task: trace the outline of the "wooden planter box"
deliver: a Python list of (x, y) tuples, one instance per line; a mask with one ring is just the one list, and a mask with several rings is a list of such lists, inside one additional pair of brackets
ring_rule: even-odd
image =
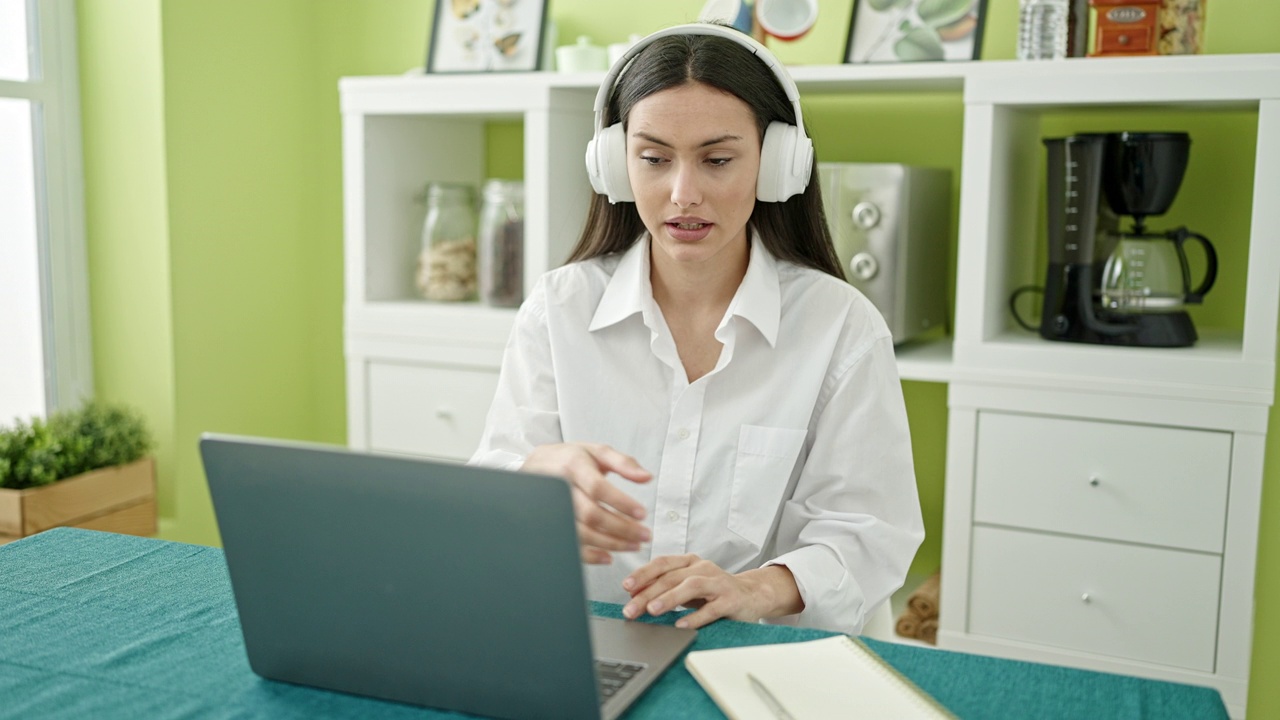
[(147, 457), (130, 464), (105, 468), (62, 480), (46, 486), (20, 490), (0, 489), (0, 545), (57, 526), (68, 526), (137, 535), (153, 535), (157, 532), (156, 487), (154, 459)]

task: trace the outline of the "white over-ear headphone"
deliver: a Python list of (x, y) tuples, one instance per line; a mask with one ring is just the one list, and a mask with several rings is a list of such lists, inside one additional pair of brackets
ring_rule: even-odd
[(621, 122), (603, 128), (606, 106), (616, 80), (632, 59), (648, 45), (659, 38), (677, 35), (706, 35), (722, 37), (742, 45), (764, 62), (773, 73), (794, 108), (796, 124), (792, 125), (779, 121), (770, 122), (763, 140), (757, 194), (758, 201), (779, 202), (805, 191), (814, 165), (812, 143), (804, 132), (798, 89), (776, 58), (760, 43), (736, 29), (713, 24), (695, 23), (666, 28), (643, 38), (631, 47), (616, 61), (603, 80), (594, 102), (594, 134), (586, 149), (586, 165), (591, 184), (597, 193), (607, 196), (611, 203), (635, 201), (628, 176), (625, 132)]

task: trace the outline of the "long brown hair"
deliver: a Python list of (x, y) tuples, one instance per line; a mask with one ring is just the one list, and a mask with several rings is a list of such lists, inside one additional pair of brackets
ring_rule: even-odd
[[(644, 48), (616, 82), (605, 110), (605, 126), (621, 121), (625, 128), (631, 109), (641, 100), (658, 92), (692, 82), (704, 84), (736, 96), (754, 110), (761, 138), (773, 120), (795, 124), (795, 111), (772, 71), (745, 46), (722, 37), (692, 34), (661, 37)], [(825, 220), (815, 161), (806, 191), (782, 202), (757, 202), (748, 223), (774, 257), (808, 267), (845, 279)], [(595, 195), (590, 205), (584, 230), (567, 263), (627, 250), (646, 230), (633, 202), (610, 203), (604, 195)]]

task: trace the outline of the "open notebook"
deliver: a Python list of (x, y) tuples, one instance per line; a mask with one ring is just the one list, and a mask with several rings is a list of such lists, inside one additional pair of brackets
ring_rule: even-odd
[(690, 672), (731, 720), (776, 720), (789, 717), (795, 720), (818, 720), (824, 718), (894, 718), (904, 720), (918, 718), (951, 718), (955, 717), (859, 641), (848, 636), (835, 636), (814, 641), (697, 651), (688, 654), (685, 663)]

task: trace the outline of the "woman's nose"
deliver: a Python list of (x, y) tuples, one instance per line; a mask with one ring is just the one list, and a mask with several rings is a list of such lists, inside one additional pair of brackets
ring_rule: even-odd
[(672, 179), (671, 202), (678, 207), (689, 207), (700, 204), (702, 198), (702, 194), (696, 166), (688, 163), (681, 163), (677, 168)]

